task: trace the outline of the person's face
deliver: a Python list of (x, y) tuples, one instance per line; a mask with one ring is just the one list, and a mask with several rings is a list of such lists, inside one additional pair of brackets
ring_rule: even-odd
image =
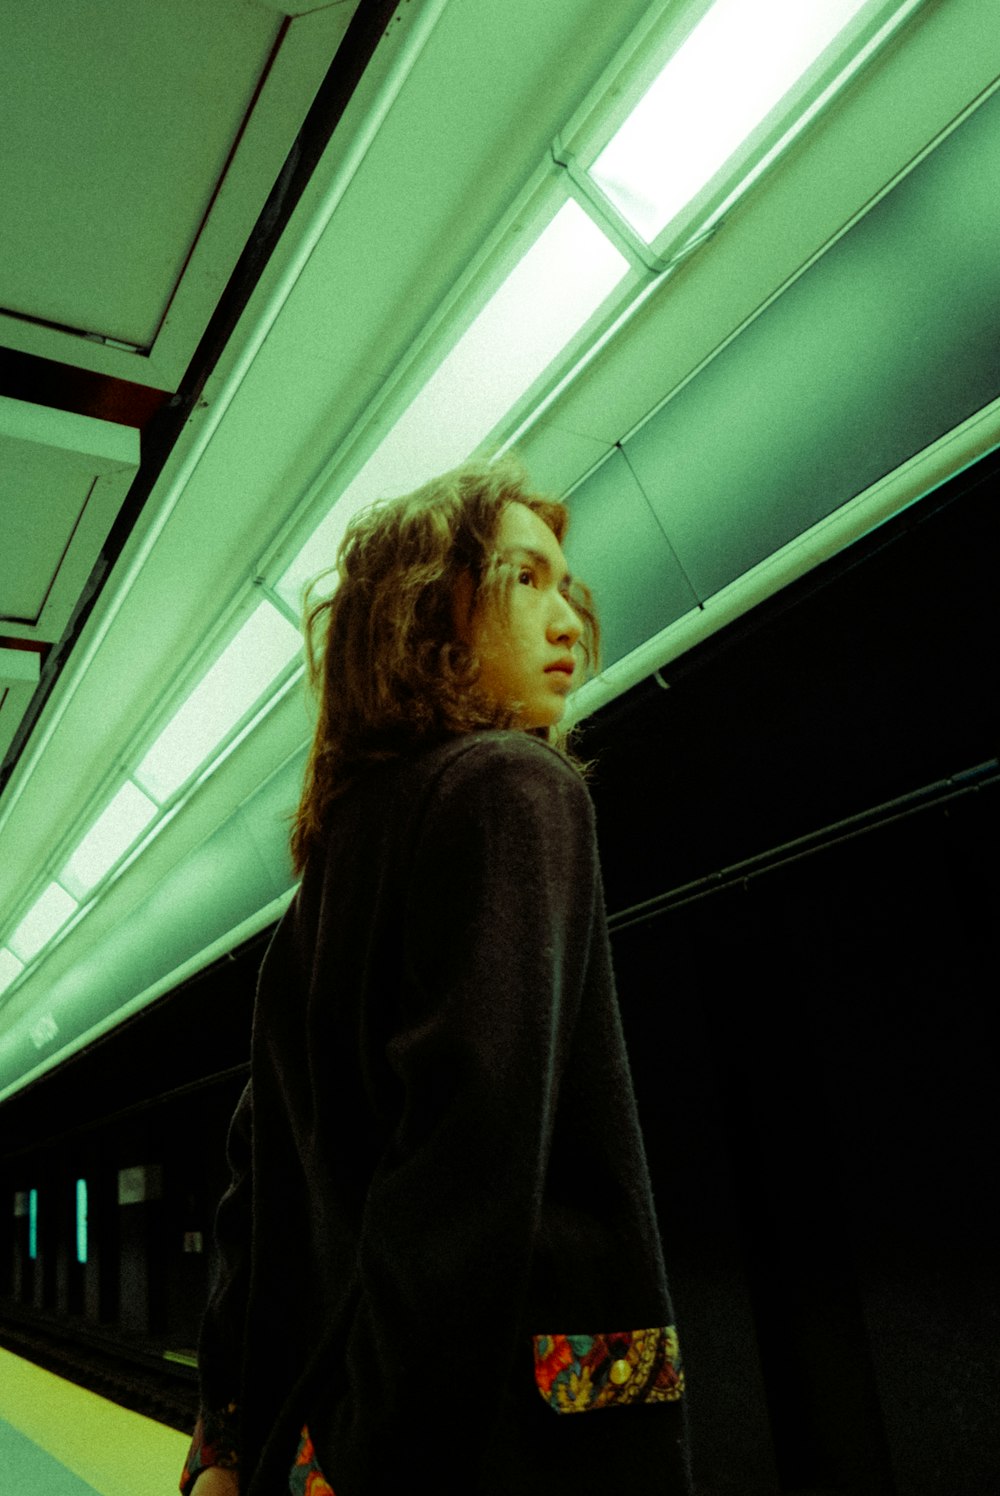
[[(538, 515), (521, 503), (512, 502), (503, 510), (495, 544), (501, 561), (517, 568), (507, 618), (497, 604), (489, 600), (480, 603), (461, 631), (482, 662), (479, 686), (492, 700), (515, 710), (519, 727), (529, 728), (555, 725), (564, 715), (566, 699), (579, 672), (579, 651), (574, 650), (582, 634), (582, 622), (567, 597), (571, 579), (564, 554), (554, 534)], [(460, 616), (467, 617), (468, 603), (459, 599)]]

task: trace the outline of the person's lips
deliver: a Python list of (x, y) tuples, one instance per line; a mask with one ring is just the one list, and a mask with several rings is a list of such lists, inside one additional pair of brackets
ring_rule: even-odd
[(572, 657), (566, 657), (553, 663), (546, 667), (546, 673), (559, 672), (565, 673), (568, 677), (572, 677), (575, 671), (575, 662)]

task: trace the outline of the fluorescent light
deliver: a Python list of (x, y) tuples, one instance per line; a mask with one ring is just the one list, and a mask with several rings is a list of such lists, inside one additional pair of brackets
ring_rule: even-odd
[(20, 974), (24, 967), (24, 963), (16, 958), (11, 951), (5, 948), (0, 948), (0, 993), (6, 990)]
[(60, 875), (60, 882), (79, 898), (97, 884), (157, 814), (157, 806), (130, 781), (126, 781), (101, 814), (73, 853)]
[[(338, 548), (350, 518), (369, 504), (378, 495), (366, 493), (361, 482), (367, 470), (363, 469), (337, 502), (318, 524), (276, 584), (275, 591), (297, 615), (303, 611), (304, 593), (309, 582), (334, 564)], [(322, 595), (331, 596), (336, 582), (331, 577), (328, 585), (323, 586)]]
[(27, 913), (9, 938), (8, 945), (17, 957), (26, 963), (36, 955), (77, 909), (77, 902), (57, 883), (51, 883)]
[(629, 262), (574, 200), (565, 201), (421, 389), (278, 581), (276, 591), (293, 609), (300, 609), (305, 581), (331, 566), (350, 517), (378, 498), (398, 496), (467, 459), (594, 314), (630, 270)]
[(144, 756), (134, 775), (148, 793), (161, 802), (169, 798), (222, 742), (303, 647), (299, 632), (266, 600), (260, 603), (177, 711)]
[(652, 242), (713, 177), (851, 20), (863, 9), (868, 0), (716, 0), (590, 167), (590, 175), (625, 218), (647, 242)]
[(81, 1264), (86, 1264), (88, 1257), (88, 1191), (86, 1179), (81, 1178), (76, 1181), (76, 1261)]

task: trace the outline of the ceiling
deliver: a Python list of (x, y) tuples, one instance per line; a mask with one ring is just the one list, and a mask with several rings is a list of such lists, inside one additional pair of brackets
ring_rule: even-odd
[(4, 270), (0, 332), (5, 346), (166, 390), (176, 389), (352, 17), (353, 3), (289, 6), (267, 0), (169, 0), (150, 8), (128, 0), (105, 0), (70, 8), (51, 1), (7, 17), (0, 68), (4, 121), (5, 212), (0, 234)]
[[(550, 148), (650, 9), (645, 0), (517, 0), (289, 6), (268, 0), (173, 1), (151, 8), (125, 0), (91, 0), (76, 31), (57, 0), (46, 0), (5, 42), (0, 153), (14, 207), (0, 223), (0, 924), (0, 943), (213, 652), (373, 452), (485, 285), (520, 254), (536, 197), (556, 178)], [(990, 187), (1000, 134), (1000, 39), (989, 0), (930, 0), (679, 267), (650, 283), (641, 303), (561, 389), (532, 392), (490, 442), (513, 436), (538, 486), (571, 496), (570, 561), (593, 584), (607, 622), (606, 671), (579, 694), (578, 716), (620, 692), (905, 506), (1000, 441), (997, 323), (1000, 226)], [(292, 885), (283, 843), (310, 722), (303, 694), (292, 679), (215, 771), (173, 807), (149, 845), (0, 1001), (0, 1096), (275, 912)]]

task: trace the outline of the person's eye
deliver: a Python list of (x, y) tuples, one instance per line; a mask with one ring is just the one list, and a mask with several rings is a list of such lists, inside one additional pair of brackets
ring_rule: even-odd
[(518, 573), (518, 582), (524, 584), (534, 582), (534, 572), (532, 568), (528, 567), (522, 567)]

